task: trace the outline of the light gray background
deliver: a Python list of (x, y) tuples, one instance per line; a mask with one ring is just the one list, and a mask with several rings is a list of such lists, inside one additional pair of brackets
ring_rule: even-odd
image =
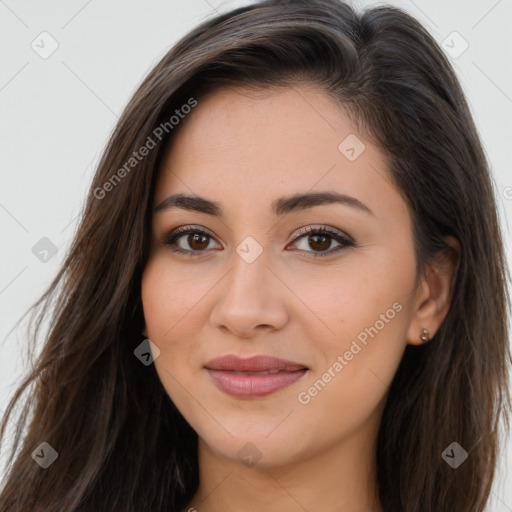
[[(101, 151), (121, 111), (145, 74), (179, 37), (212, 14), (251, 2), (207, 0), (110, 0), (68, 0), (64, 1), (0, 0), (0, 131), (2, 182), (0, 193), (0, 224), (3, 240), (0, 256), (0, 349), (0, 416), (22, 371), (25, 341), (22, 330), (13, 327), (24, 312), (39, 296), (56, 272), (75, 230), (77, 218)], [(512, 98), (511, 45), (512, 0), (393, 0), (386, 3), (403, 8), (422, 22), (449, 53), (470, 104), (494, 173), (510, 263), (511, 240), (507, 220), (512, 212), (512, 177), (509, 151), (512, 143)], [(494, 489), (491, 512), (512, 511), (512, 443), (510, 439), (502, 454), (500, 478)], [(48, 237), (58, 249), (57, 254), (44, 264), (32, 252), (32, 247), (43, 237)], [(48, 32), (58, 44), (56, 52), (43, 59), (30, 45), (35, 45), (40, 53), (51, 49), (52, 40), (41, 32)], [(353, 5), (361, 7), (384, 3), (367, 0), (353, 0)], [(459, 57), (455, 55), (464, 49), (465, 40), (469, 46)]]

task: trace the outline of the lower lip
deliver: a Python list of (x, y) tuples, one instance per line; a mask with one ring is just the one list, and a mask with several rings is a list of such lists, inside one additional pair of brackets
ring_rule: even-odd
[(266, 396), (276, 392), (292, 384), (301, 378), (307, 371), (306, 369), (289, 372), (281, 372), (273, 374), (255, 375), (237, 373), (230, 371), (213, 370), (207, 369), (210, 376), (220, 390), (232, 396), (240, 398), (254, 398)]

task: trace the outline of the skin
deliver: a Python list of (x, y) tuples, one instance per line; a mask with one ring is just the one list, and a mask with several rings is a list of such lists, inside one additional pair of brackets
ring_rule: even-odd
[[(163, 387), (199, 436), (200, 487), (185, 510), (212, 511), (382, 511), (376, 491), (375, 453), (376, 439), (387, 392), (407, 344), (420, 345), (420, 328), (427, 327), (432, 337), (448, 312), (454, 268), (452, 263), (428, 267), (425, 278), (417, 277), (410, 210), (391, 182), (386, 155), (359, 132), (340, 106), (324, 93), (306, 85), (255, 91), (246, 88), (218, 90), (203, 100), (184, 121), (166, 153), (156, 185), (154, 207), (174, 192), (197, 195), (221, 203), (225, 218), (174, 208), (153, 213), (151, 253), (143, 275), (142, 298), (146, 325), (143, 333), (162, 351), (154, 363)], [(243, 357), (266, 354), (302, 363), (310, 369), (299, 381), (271, 395), (254, 399), (235, 398), (222, 392), (214, 384), (203, 366), (212, 359), (229, 353)], [(279, 197), (318, 191), (339, 192), (356, 198), (370, 208), (371, 214), (346, 204), (325, 204), (275, 217), (270, 204)], [(306, 405), (297, 398), (319, 380), (367, 327), (373, 326), (395, 303), (402, 307), (360, 350)], [(196, 258), (176, 253), (160, 241), (176, 227), (194, 225), (211, 234), (202, 245), (191, 245), (187, 234), (179, 238), (179, 247), (201, 253)], [(308, 235), (297, 235), (298, 228), (328, 226), (351, 237), (356, 245), (334, 252), (340, 243), (328, 236), (326, 246), (308, 242)], [(350, 162), (337, 147), (351, 133), (367, 146), (357, 159)], [(263, 249), (258, 258), (249, 264), (235, 249), (250, 235)], [(237, 455), (243, 447), (259, 461), (250, 467)], [(321, 251), (330, 255), (314, 258)]]

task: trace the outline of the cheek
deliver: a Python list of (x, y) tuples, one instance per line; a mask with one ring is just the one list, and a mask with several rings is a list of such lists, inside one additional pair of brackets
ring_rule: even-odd
[(361, 308), (359, 303), (347, 302), (346, 307), (342, 312), (341, 329), (336, 331), (337, 337), (319, 337), (316, 341), (317, 347), (322, 350), (322, 356), (309, 379), (303, 383), (295, 398), (300, 412), (297, 417), (305, 431), (315, 431), (318, 427), (319, 422), (324, 425), (324, 435), (327, 440), (350, 435), (372, 418), (376, 418), (381, 412), (384, 401), (405, 349), (406, 315), (405, 308), (391, 297), (387, 300), (383, 297), (369, 308)]
[(169, 262), (165, 255), (157, 254), (149, 260), (144, 271), (142, 281), (142, 302), (147, 336), (160, 350), (160, 355), (155, 361), (155, 367), (165, 389), (173, 399), (180, 394), (180, 383), (188, 388), (198, 368), (202, 367), (201, 339), (205, 338), (201, 334), (207, 325), (207, 320), (202, 300), (215, 283), (215, 279), (208, 278), (207, 273), (200, 275), (194, 270), (192, 265), (178, 265), (174, 262)]
[(308, 298), (308, 304), (315, 313), (329, 328), (328, 334), (313, 337), (317, 353), (321, 355), (310, 379), (303, 384), (297, 401), (314, 417), (322, 417), (327, 415), (337, 428), (353, 428), (372, 412), (383, 399), (396, 371), (405, 350), (407, 329), (410, 318), (410, 290), (414, 280), (414, 261), (402, 261), (398, 264), (389, 259), (389, 264), (385, 265), (386, 259), (378, 254), (379, 265), (367, 261), (358, 265), (347, 265), (347, 272), (339, 271), (336, 280), (323, 278), (314, 280), (302, 279), (299, 293)]
[(144, 271), (142, 281), (142, 303), (148, 336), (159, 345), (162, 344), (164, 349), (173, 334), (184, 327), (191, 328), (201, 306), (200, 302), (202, 298), (212, 286), (207, 278), (198, 277), (197, 272), (192, 272), (192, 266), (184, 271), (177, 265), (161, 257), (155, 257), (149, 261)]
[(199, 433), (207, 438), (214, 432), (221, 438), (223, 434), (213, 416), (208, 413), (203, 404), (209, 404), (209, 400), (205, 393), (204, 386), (198, 385), (197, 379), (204, 383), (204, 376), (199, 375), (202, 367), (204, 346), (200, 342), (205, 336), (200, 333), (205, 328), (206, 320), (201, 300), (212, 285), (197, 276), (197, 273), (177, 272), (176, 266), (165, 261), (154, 259), (148, 263), (143, 275), (142, 286), (142, 301), (148, 337), (160, 348), (160, 356), (154, 360), (155, 369), (164, 390), (192, 427)]
[(381, 345), (385, 344), (384, 340), (402, 339), (400, 335), (407, 320), (405, 307), (414, 277), (413, 267), (406, 262), (401, 266), (385, 265), (385, 254), (362, 258), (358, 255), (344, 261), (342, 265), (318, 272), (286, 275), (284, 280), (293, 283), (293, 293), (302, 300), (296, 304), (305, 314), (298, 315), (298, 309), (294, 311), (297, 317), (293, 320), (303, 323), (309, 330), (309, 334), (317, 333), (315, 345), (318, 349), (336, 353), (348, 349), (349, 342), (359, 335), (362, 342), (371, 335), (365, 330), (375, 325), (379, 334), (376, 339), (382, 339)]

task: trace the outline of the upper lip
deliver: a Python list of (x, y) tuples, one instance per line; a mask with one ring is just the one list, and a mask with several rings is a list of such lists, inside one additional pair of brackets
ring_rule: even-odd
[(245, 359), (235, 355), (226, 355), (214, 359), (208, 362), (205, 366), (206, 369), (225, 371), (251, 372), (278, 371), (291, 372), (309, 368), (303, 364), (266, 355), (256, 355)]

